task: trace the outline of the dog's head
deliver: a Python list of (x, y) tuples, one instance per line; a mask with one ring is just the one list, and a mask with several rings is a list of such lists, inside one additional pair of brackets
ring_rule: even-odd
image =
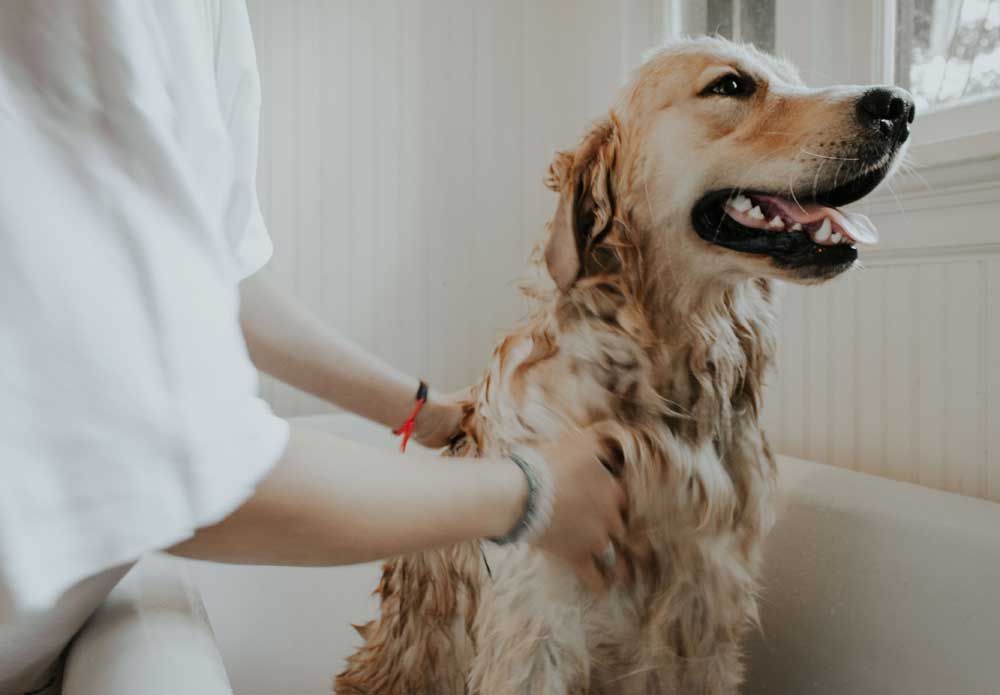
[(558, 287), (568, 289), (582, 275), (606, 266), (600, 248), (626, 239), (673, 274), (682, 273), (687, 280), (717, 277), (770, 277), (815, 283), (847, 270), (857, 259), (856, 244), (876, 242), (876, 232), (866, 216), (837, 209), (866, 195), (891, 173), (903, 150), (914, 115), (913, 100), (904, 90), (890, 87), (842, 86), (818, 89), (807, 88), (790, 65), (751, 48), (712, 38), (675, 43), (657, 52), (633, 75), (606, 119), (596, 124), (574, 151), (558, 153), (550, 171), (549, 186), (561, 194), (544, 258)]

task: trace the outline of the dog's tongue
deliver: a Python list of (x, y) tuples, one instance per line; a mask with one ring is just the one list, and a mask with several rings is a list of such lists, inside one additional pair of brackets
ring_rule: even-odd
[(822, 220), (826, 218), (845, 235), (856, 243), (865, 244), (876, 244), (878, 240), (878, 232), (874, 225), (868, 217), (859, 213), (847, 212), (813, 203), (802, 205), (792, 200), (785, 198), (771, 196), (759, 196), (760, 200), (765, 200), (781, 210), (781, 216), (804, 225)]

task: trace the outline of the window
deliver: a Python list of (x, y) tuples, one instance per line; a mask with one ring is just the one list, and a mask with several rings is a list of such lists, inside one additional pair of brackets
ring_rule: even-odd
[(733, 40), (751, 43), (764, 50), (773, 52), (775, 48), (775, 0), (683, 0), (675, 4), (673, 20), (678, 27), (683, 27), (683, 32), (692, 35), (706, 34), (723, 36)]
[(1000, 93), (1000, 0), (897, 0), (895, 77), (897, 83), (911, 91), (917, 100), (918, 112), (976, 97)]

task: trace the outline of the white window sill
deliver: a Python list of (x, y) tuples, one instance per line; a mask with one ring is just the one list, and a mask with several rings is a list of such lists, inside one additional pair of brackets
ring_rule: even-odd
[(992, 158), (1000, 156), (1000, 130), (959, 135), (941, 140), (926, 142), (915, 142), (909, 151), (908, 160), (919, 170), (945, 165)]
[(918, 169), (1000, 156), (1000, 95), (993, 94), (982, 98), (972, 99), (935, 109), (924, 115), (919, 115), (913, 127), (914, 138), (910, 151), (910, 158)]

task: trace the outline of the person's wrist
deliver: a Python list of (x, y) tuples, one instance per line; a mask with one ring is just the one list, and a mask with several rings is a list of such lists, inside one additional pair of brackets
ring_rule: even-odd
[(443, 407), (440, 401), (438, 394), (430, 389), (428, 389), (426, 400), (417, 415), (414, 425), (414, 436), (417, 441), (426, 441), (434, 435), (436, 425), (440, 420)]
[(418, 432), (428, 427), (430, 423), (434, 422), (441, 408), (441, 405), (438, 393), (428, 386), (425, 402), (417, 416), (415, 424)]
[(422, 444), (431, 448), (445, 447), (461, 430), (463, 414), (463, 400), (461, 396), (463, 392), (444, 394), (428, 389), (428, 397), (415, 422), (414, 437)]
[(499, 545), (505, 545), (524, 542), (536, 544), (545, 533), (552, 521), (554, 510), (554, 491), (553, 482), (546, 462), (537, 451), (527, 448), (520, 448), (510, 453), (509, 459), (518, 469), (525, 480), (527, 487), (527, 495), (520, 515), (514, 526), (503, 535), (490, 537), (489, 540)]
[(526, 478), (518, 466), (508, 459), (500, 459), (488, 464), (491, 473), (489, 481), (484, 481), (496, 495), (495, 501), (497, 513), (490, 515), (484, 537), (489, 538), (503, 537), (511, 531), (519, 522), (523, 515), (529, 494), (529, 486)]

